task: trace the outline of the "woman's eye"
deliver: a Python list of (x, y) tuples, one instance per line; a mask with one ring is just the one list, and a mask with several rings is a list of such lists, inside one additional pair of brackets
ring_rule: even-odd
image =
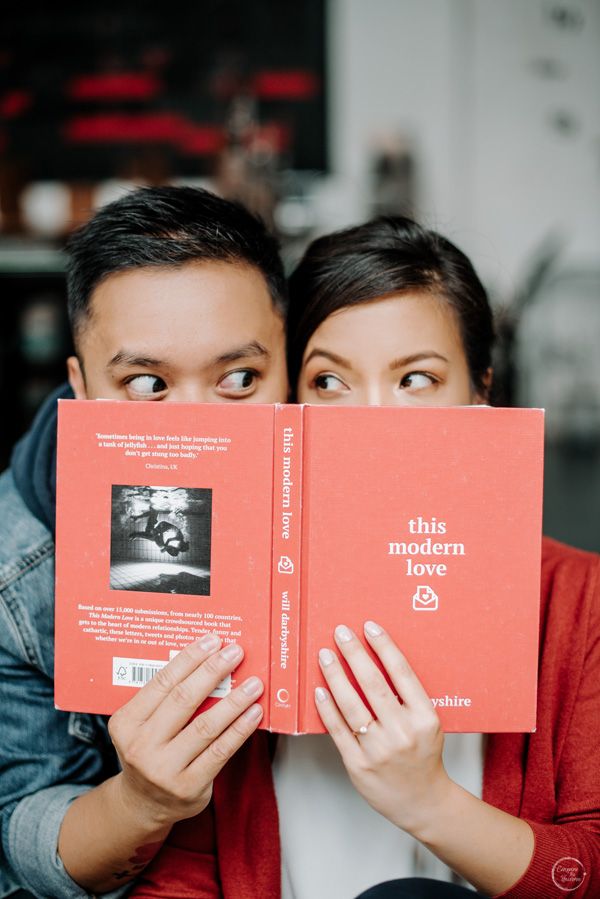
[(244, 394), (248, 392), (255, 386), (258, 375), (256, 371), (249, 369), (244, 369), (228, 373), (219, 383), (219, 388), (223, 391), (229, 394)]
[(129, 392), (142, 399), (151, 398), (156, 394), (162, 393), (167, 389), (167, 385), (162, 378), (152, 375), (139, 375), (131, 378), (126, 382)]
[(332, 374), (320, 374), (314, 378), (314, 387), (318, 390), (325, 392), (329, 392), (338, 391), (344, 388), (345, 386), (341, 380)]
[(400, 383), (401, 388), (416, 391), (425, 389), (439, 382), (431, 375), (423, 372), (411, 372), (403, 377)]

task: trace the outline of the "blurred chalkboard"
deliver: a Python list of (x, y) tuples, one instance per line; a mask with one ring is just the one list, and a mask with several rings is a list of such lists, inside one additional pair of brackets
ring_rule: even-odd
[(155, 169), (157, 176), (211, 174), (222, 146), (244, 137), (239, 104), (253, 120), (254, 136), (264, 134), (266, 145), (274, 147), (286, 166), (299, 169), (326, 170), (325, 99), (325, 0), (202, 0), (193, 3), (125, 0), (85, 3), (32, 1), (5, 7), (0, 28), (0, 162), (18, 165), (22, 178), (92, 179), (133, 176), (141, 169)]

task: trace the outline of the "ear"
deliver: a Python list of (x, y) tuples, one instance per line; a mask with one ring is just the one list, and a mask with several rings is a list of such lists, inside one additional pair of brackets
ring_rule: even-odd
[(75, 355), (67, 358), (68, 381), (75, 395), (76, 399), (88, 399), (87, 394), (85, 381), (79, 360)]
[(493, 370), (490, 366), (485, 373), (482, 379), (483, 388), (475, 393), (473, 405), (484, 405), (489, 403), (490, 396), (493, 377)]

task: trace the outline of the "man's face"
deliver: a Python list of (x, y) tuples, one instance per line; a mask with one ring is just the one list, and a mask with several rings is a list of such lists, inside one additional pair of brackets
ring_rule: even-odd
[(114, 399), (186, 402), (219, 402), (238, 401), (258, 403), (286, 402), (288, 392), (285, 359), (283, 320), (275, 309), (262, 273), (250, 266), (220, 262), (189, 263), (179, 268), (140, 268), (113, 274), (100, 283), (92, 294), (90, 316), (84, 323), (78, 342), (79, 358), (71, 357), (68, 361), (69, 381), (78, 399)]

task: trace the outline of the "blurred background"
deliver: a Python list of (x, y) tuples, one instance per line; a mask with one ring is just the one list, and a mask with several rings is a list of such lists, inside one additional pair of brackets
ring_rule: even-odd
[(99, 206), (139, 184), (181, 183), (205, 186), (246, 203), (266, 219), (280, 236), (287, 266), (292, 266), (309, 240), (321, 233), (359, 222), (376, 213), (407, 213), (445, 234), (471, 256), (492, 298), (498, 317), (500, 339), (496, 359), (497, 402), (547, 408), (545, 531), (582, 547), (600, 550), (600, 0), (205, 0), (201, 3), (128, 0), (53, 4), (30, 0), (3, 10), (0, 46), (0, 399), (2, 406), (0, 467), (6, 466), (13, 441), (25, 430), (39, 403), (64, 376), (64, 359), (70, 348), (64, 307), (63, 244), (69, 232)]

